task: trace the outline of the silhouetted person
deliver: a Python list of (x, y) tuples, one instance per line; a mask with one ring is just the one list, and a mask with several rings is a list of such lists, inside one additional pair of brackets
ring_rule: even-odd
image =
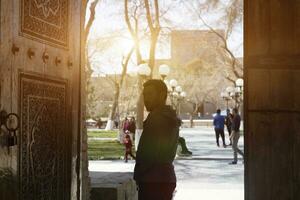
[(179, 132), (180, 120), (177, 118), (176, 113), (171, 107), (166, 105), (167, 92), (167, 88), (164, 82), (160, 80), (148, 80), (144, 85), (143, 95), (146, 109), (150, 112), (145, 121), (144, 120), (143, 130), (136, 155), (136, 163), (134, 171), (134, 178), (138, 186), (138, 200), (171, 200), (176, 186), (176, 178), (173, 163), (176, 153)]
[(124, 140), (125, 150), (125, 162), (128, 162), (128, 155), (130, 155), (134, 160), (135, 158), (135, 157), (132, 153), (132, 145), (133, 147), (132, 142), (130, 137), (127, 133)]
[(237, 164), (237, 154), (240, 154), (244, 159), (244, 154), (238, 147), (238, 141), (240, 137), (240, 128), (241, 118), (238, 112), (238, 110), (239, 109), (235, 108), (233, 110), (232, 128), (231, 140), (232, 142), (232, 148), (234, 152), (234, 160), (230, 163), (228, 164)]
[(218, 108), (216, 116), (214, 117), (213, 124), (215, 129), (216, 141), (218, 147), (220, 146), (219, 144), (219, 140), (220, 134), (222, 139), (224, 149), (226, 146), (225, 141), (224, 130), (224, 126), (225, 120), (224, 116), (221, 115), (221, 110), (219, 109)]
[(227, 114), (225, 118), (225, 123), (229, 136), (230, 144), (228, 145), (232, 145), (231, 138), (230, 140), (232, 129), (231, 130), (232, 123), (233, 115), (231, 114), (229, 109), (226, 110)]

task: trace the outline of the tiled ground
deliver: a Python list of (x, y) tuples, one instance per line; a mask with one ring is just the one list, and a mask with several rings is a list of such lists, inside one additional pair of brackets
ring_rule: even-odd
[[(244, 166), (241, 161), (236, 165), (228, 165), (228, 163), (232, 157), (232, 151), (230, 146), (225, 149), (216, 147), (215, 142), (215, 138), (213, 130), (211, 127), (200, 127), (202, 128), (186, 129), (181, 129), (181, 135), (185, 137), (188, 146), (193, 153), (193, 156), (188, 158), (179, 158), (174, 162), (178, 181), (174, 200), (220, 200), (218, 199), (227, 200), (243, 200), (244, 191), (243, 187), (244, 175), (243, 177)], [(92, 177), (96, 171), (109, 172), (133, 172), (134, 160), (127, 163), (120, 161), (90, 161), (90, 167), (89, 167)], [(240, 143), (242, 147), (243, 142), (243, 138), (241, 136)]]

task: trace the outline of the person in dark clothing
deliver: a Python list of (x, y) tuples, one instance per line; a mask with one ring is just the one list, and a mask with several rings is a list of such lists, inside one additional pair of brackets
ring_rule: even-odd
[(126, 116), (123, 123), (123, 132), (126, 133), (124, 132), (128, 131), (129, 127), (129, 120)]
[(97, 125), (98, 129), (101, 129), (103, 123), (102, 122), (100, 117), (98, 121), (97, 120)]
[(228, 145), (232, 145), (231, 138), (230, 140), (232, 129), (231, 130), (232, 122), (233, 115), (231, 114), (229, 109), (228, 109), (226, 110), (227, 114), (225, 118), (225, 125), (226, 125), (229, 136), (230, 144)]
[(129, 129), (128, 127), (129, 132), (133, 134), (134, 135), (136, 131), (136, 124), (135, 119), (136, 118), (132, 117), (129, 122)]
[(135, 158), (135, 157), (132, 153), (132, 142), (129, 135), (127, 133), (124, 140), (125, 150), (125, 162), (128, 162), (128, 155), (130, 155), (134, 160)]
[(192, 155), (192, 152), (188, 150), (185, 139), (184, 138), (179, 136), (178, 141), (178, 143), (181, 147), (181, 152), (179, 152), (183, 155)]
[(220, 146), (219, 144), (219, 140), (220, 134), (222, 139), (223, 145), (223, 147), (226, 148), (225, 138), (224, 133), (224, 126), (225, 120), (224, 116), (221, 115), (221, 110), (219, 109), (218, 108), (216, 116), (214, 117), (213, 124), (215, 128), (216, 142), (218, 147)]
[(144, 85), (143, 93), (145, 106), (149, 113), (143, 125), (143, 130), (138, 147), (136, 155), (136, 163), (134, 171), (134, 180), (136, 181), (138, 188), (138, 200), (171, 200), (176, 186), (176, 177), (173, 164), (174, 159), (176, 155), (176, 151), (178, 142), (180, 121), (177, 117), (175, 110), (170, 106), (166, 106), (167, 88), (165, 84), (162, 80), (157, 80), (153, 79), (147, 81)]
[(234, 160), (228, 164), (237, 164), (237, 154), (240, 154), (244, 159), (244, 154), (238, 147), (238, 141), (240, 137), (240, 126), (241, 118), (238, 112), (238, 110), (239, 109), (235, 108), (233, 110), (232, 128), (231, 140), (232, 142), (232, 147), (234, 154)]

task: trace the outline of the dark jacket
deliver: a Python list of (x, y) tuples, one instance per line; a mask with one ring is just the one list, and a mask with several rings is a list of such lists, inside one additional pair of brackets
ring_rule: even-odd
[(135, 121), (130, 121), (128, 130), (132, 133), (135, 133), (136, 132), (136, 128)]
[(236, 115), (233, 117), (232, 124), (232, 130), (235, 131), (240, 131), (240, 125), (241, 119), (240, 115)]
[(177, 118), (176, 113), (170, 106), (164, 106), (163, 108), (157, 109), (149, 113), (148, 117), (144, 122), (142, 135), (140, 139), (138, 149), (136, 155), (136, 163), (134, 171), (134, 179), (138, 182), (153, 182), (176, 183), (176, 178), (173, 163), (176, 153), (179, 132), (180, 120)]
[(231, 128), (232, 124), (233, 115), (231, 113), (227, 114), (227, 116), (225, 118), (225, 125), (230, 128)]

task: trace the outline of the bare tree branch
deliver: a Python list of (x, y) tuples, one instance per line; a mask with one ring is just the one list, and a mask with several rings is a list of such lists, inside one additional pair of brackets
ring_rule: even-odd
[(95, 19), (95, 9), (99, 1), (100, 0), (96, 0), (92, 2), (90, 6), (90, 15), (89, 19), (85, 28), (85, 31), (84, 40), (87, 41), (88, 36), (90, 32), (92, 25)]
[[(229, 35), (232, 31), (232, 27), (233, 19), (229, 19), (228, 25), (224, 35), (223, 35), (206, 22), (202, 16), (200, 9), (196, 9), (194, 6), (190, 6), (199, 19), (205, 27), (206, 27), (213, 33), (218, 37), (219, 37), (223, 44), (222, 48), (226, 53), (230, 59), (230, 65), (229, 65), (235, 77), (235, 79), (237, 78), (241, 78), (242, 76), (243, 75), (238, 72), (237, 61), (237, 60), (233, 53), (229, 48), (227, 38), (228, 40)], [(232, 82), (233, 82), (233, 80), (230, 76), (226, 76), (226, 80), (227, 79)], [(187, 3), (185, 3), (186, 7), (188, 7)]]

